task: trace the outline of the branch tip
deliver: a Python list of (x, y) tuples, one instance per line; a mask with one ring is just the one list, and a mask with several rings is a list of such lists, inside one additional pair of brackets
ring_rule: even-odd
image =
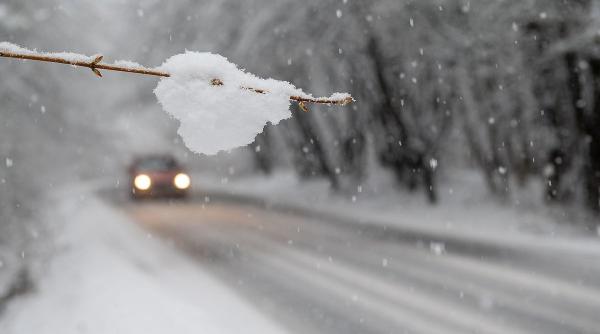
[(309, 112), (309, 110), (306, 105), (305, 102), (300, 101), (299, 103), (298, 101), (298, 104), (300, 108), (303, 112)]
[(94, 67), (91, 67), (91, 69), (96, 76), (101, 77), (102, 77), (102, 75), (100, 71)]
[(215, 78), (211, 80), (211, 84), (214, 86), (220, 86), (224, 85), (223, 81), (217, 78)]
[(97, 55), (93, 61), (92, 61), (91, 65), (96, 65), (100, 63), (102, 61), (103, 57), (102, 55)]

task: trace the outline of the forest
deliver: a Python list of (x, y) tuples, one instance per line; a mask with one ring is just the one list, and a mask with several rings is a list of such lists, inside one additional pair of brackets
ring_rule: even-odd
[[(169, 6), (169, 17), (196, 6), (196, 15), (186, 19), (198, 21), (198, 26), (170, 27), (161, 47), (167, 48), (174, 43), (206, 47), (208, 41), (214, 43), (214, 48), (255, 72), (288, 80), (312, 91), (323, 92), (333, 89), (353, 92), (358, 102), (351, 110), (332, 112), (296, 113), (293, 119), (277, 126), (269, 126), (253, 145), (258, 169), (267, 174), (284, 160), (304, 178), (324, 177), (338, 190), (350, 189), (370, 175), (373, 162), (394, 172), (399, 184), (412, 190), (421, 189), (432, 203), (436, 202), (438, 175), (451, 168), (476, 168), (485, 180), (490, 192), (502, 200), (509, 198), (512, 190), (532, 180), (543, 180), (547, 202), (581, 203), (595, 212), (600, 209), (600, 115), (599, 67), (597, 51), (598, 29), (598, 3), (593, 1), (469, 1), (383, 1), (370, 2), (350, 1), (312, 1), (300, 4), (293, 1), (281, 1), (274, 5), (253, 1), (242, 4), (231, 1), (212, 5)], [(234, 22), (213, 21), (221, 11), (240, 14), (227, 16)], [(219, 26), (207, 36), (196, 31), (210, 31), (211, 24)], [(159, 38), (151, 36), (147, 44), (155, 44)]]

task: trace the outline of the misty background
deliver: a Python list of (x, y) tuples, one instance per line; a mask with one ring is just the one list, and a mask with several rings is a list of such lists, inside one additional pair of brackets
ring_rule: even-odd
[(437, 185), (457, 171), (472, 169), (484, 180), (482, 184), (499, 203), (509, 203), (514, 193), (532, 183), (538, 184), (536, 196), (564, 210), (584, 210), (591, 213), (600, 211), (600, 2), (588, 0), (552, 1), (435, 0), (319, 1), (265, 0), (173, 1), (3, 1), (0, 5), (0, 39), (43, 51), (70, 51), (90, 55), (102, 53), (108, 61), (121, 59), (132, 60), (153, 68), (170, 56), (187, 50), (216, 52), (258, 76), (286, 80), (317, 96), (348, 90), (358, 102), (346, 108), (311, 106), (309, 114), (294, 108), (294, 117), (276, 126), (268, 126), (250, 147), (209, 157), (197, 156), (187, 151), (176, 134), (177, 124), (161, 110), (152, 92), (157, 79), (142, 76), (107, 73), (101, 80), (85, 69), (0, 58), (0, 278), (14, 277), (52, 230), (38, 215), (48, 194), (74, 180), (106, 177), (124, 183), (124, 168), (136, 153), (174, 152), (191, 167), (209, 168), (217, 174), (227, 175), (233, 166), (237, 172), (269, 174), (277, 170), (293, 170), (300, 178), (326, 180), (334, 191), (346, 196), (383, 171), (394, 175), (398, 191), (410, 191), (435, 205), (441, 200)]

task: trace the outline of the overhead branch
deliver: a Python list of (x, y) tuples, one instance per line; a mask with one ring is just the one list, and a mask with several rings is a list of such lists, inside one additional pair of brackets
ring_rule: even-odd
[[(96, 76), (102, 77), (100, 70), (114, 71), (139, 74), (162, 77), (171, 77), (170, 73), (155, 69), (148, 68), (140, 66), (131, 66), (116, 64), (110, 64), (102, 63), (103, 56), (99, 55), (90, 58), (90, 60), (77, 58), (62, 57), (57, 54), (48, 54), (0, 50), (0, 57), (14, 58), (24, 60), (58, 63), (67, 65), (90, 68)], [(355, 100), (351, 96), (347, 95), (340, 98), (315, 98), (308, 96), (290, 96), (290, 100), (298, 102), (303, 110), (307, 111), (305, 104), (309, 103), (331, 105), (338, 105), (343, 106), (351, 103)], [(267, 90), (249, 87), (240, 87), (240, 88), (256, 92), (258, 94), (268, 94)], [(220, 79), (216, 78), (211, 80), (211, 85), (220, 86), (226, 84)]]

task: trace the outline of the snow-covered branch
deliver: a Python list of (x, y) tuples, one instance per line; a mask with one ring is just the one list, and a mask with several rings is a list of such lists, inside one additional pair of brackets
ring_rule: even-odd
[(0, 57), (56, 63), (91, 69), (97, 76), (102, 77), (100, 70), (105, 70), (156, 76), (161, 78), (154, 92), (165, 112), (180, 121), (179, 133), (190, 150), (200, 153), (213, 154), (252, 143), (257, 134), (261, 133), (267, 123), (276, 124), (283, 120), (291, 117), (290, 106), (291, 101), (296, 101), (302, 110), (308, 111), (306, 104), (345, 105), (354, 101), (351, 95), (346, 93), (336, 93), (329, 97), (318, 98), (304, 92), (288, 82), (271, 79), (263, 79), (246, 72), (220, 55), (200, 52), (188, 52), (170, 57), (159, 68), (148, 68), (130, 61), (120, 61), (110, 64), (102, 62), (103, 55), (89, 56), (72, 53), (45, 53), (27, 49), (3, 41), (0, 45)]
[[(162, 70), (151, 68), (147, 68), (134, 62), (124, 61), (118, 61), (112, 64), (102, 63), (103, 57), (102, 55), (89, 56), (73, 53), (64, 52), (60, 53), (44, 53), (23, 48), (8, 42), (0, 42), (0, 57), (14, 58), (18, 59), (57, 63), (75, 66), (90, 68), (97, 76), (102, 77), (100, 70), (116, 71), (130, 73), (163, 77), (171, 77), (170, 73)], [(316, 98), (310, 95), (304, 94), (291, 95), (288, 99), (298, 102), (303, 110), (308, 110), (303, 104), (310, 103), (332, 105), (346, 105), (351, 103), (355, 100), (348, 94), (336, 93), (329, 97), (324, 97)], [(241, 89), (252, 91), (261, 94), (268, 94), (269, 90), (258, 88), (241, 86)], [(214, 78), (210, 80), (211, 85), (220, 86), (226, 84), (221, 78)]]

